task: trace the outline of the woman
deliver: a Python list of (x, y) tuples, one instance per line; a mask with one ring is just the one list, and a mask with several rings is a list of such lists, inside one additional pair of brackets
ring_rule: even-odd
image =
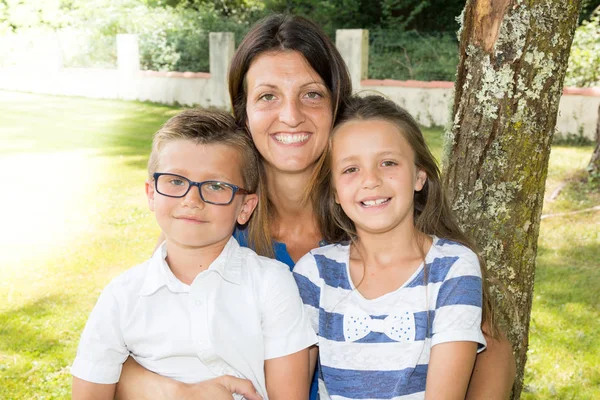
[[(234, 114), (239, 125), (246, 127), (263, 158), (259, 196), (259, 205), (246, 229), (235, 234), (242, 245), (250, 245), (260, 254), (273, 256), (292, 267), (300, 257), (321, 244), (324, 236), (333, 237), (334, 225), (315, 196), (317, 186), (323, 182), (322, 169), (328, 137), (338, 112), (351, 93), (350, 79), (343, 60), (335, 47), (318, 26), (306, 19), (300, 17), (273, 15), (257, 23), (244, 39), (235, 53), (229, 73), (229, 88)], [(181, 384), (144, 370), (130, 359), (125, 365), (117, 391), (117, 397), (125, 399), (132, 398), (184, 398), (229, 399), (232, 391), (244, 394), (248, 399), (254, 398), (247, 381), (226, 377), (193, 385)], [(508, 397), (514, 377), (514, 361), (510, 345), (504, 337), (498, 340), (486, 336), (489, 348), (477, 358), (467, 397), (475, 399), (503, 399)], [(311, 387), (311, 399), (316, 398), (316, 386)]]

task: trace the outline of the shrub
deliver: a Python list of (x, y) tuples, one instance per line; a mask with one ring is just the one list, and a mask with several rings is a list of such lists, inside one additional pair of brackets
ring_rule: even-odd
[(424, 34), (413, 31), (405, 32), (390, 30), (375, 30), (370, 33), (369, 69), (369, 77), (374, 79), (423, 80), (433, 80), (454, 81), (458, 60), (458, 44), (455, 33)]

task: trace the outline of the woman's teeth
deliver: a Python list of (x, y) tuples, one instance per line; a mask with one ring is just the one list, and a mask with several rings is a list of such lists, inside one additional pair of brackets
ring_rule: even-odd
[(363, 201), (361, 202), (363, 205), (368, 207), (377, 206), (387, 202), (391, 199), (389, 198), (381, 198), (383, 199), (369, 200)]
[(285, 144), (291, 144), (300, 143), (305, 141), (309, 139), (310, 134), (276, 134), (275, 136), (274, 134), (274, 139), (280, 143)]

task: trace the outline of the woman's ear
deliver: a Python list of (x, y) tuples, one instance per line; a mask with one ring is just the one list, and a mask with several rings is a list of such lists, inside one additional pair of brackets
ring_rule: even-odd
[(421, 169), (418, 169), (416, 176), (416, 178), (414, 188), (415, 191), (418, 192), (422, 190), (427, 180), (427, 175), (425, 171)]

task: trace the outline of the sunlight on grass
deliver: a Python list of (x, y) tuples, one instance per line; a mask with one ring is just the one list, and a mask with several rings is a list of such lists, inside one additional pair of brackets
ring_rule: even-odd
[[(0, 91), (0, 106), (5, 112), (0, 123), (0, 180), (7, 184), (0, 199), (0, 218), (4, 223), (0, 238), (0, 399), (70, 399), (69, 366), (74, 357), (80, 333), (101, 289), (116, 275), (149, 257), (158, 237), (158, 229), (146, 204), (144, 184), (152, 134), (178, 110), (172, 107), (140, 103), (45, 96)], [(599, 295), (600, 279), (600, 212), (545, 219), (541, 224), (524, 399), (600, 399), (600, 299)], [(544, 213), (569, 211), (600, 204), (600, 194), (578, 180), (591, 154), (592, 148), (554, 147), (551, 154), (546, 197), (562, 182), (568, 183), (554, 202), (545, 202)], [(441, 157), (442, 129), (423, 130), (435, 156)]]

